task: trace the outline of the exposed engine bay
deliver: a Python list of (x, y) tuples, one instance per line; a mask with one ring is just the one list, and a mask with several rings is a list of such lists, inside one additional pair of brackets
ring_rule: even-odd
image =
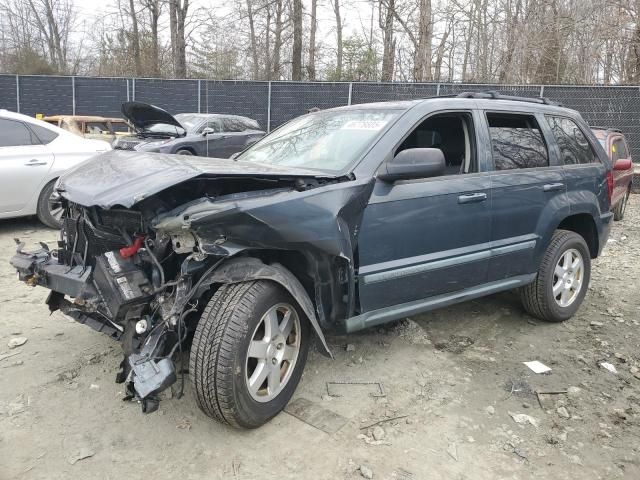
[[(350, 281), (353, 277), (348, 223), (341, 216), (345, 204), (344, 189), (339, 190), (339, 198), (328, 201), (325, 194), (314, 199), (318, 186), (345, 181), (307, 176), (249, 175), (205, 175), (191, 172), (192, 177), (132, 199), (127, 191), (118, 197), (117, 180), (104, 193), (111, 203), (101, 203), (85, 196), (96, 190), (82, 190), (83, 175), (68, 176), (57, 186), (65, 211), (60, 237), (54, 249), (42, 243), (39, 251), (27, 252), (21, 242), (11, 261), (21, 280), (32, 286), (39, 285), (51, 290), (46, 302), (52, 312), (57, 310), (122, 342), (124, 357), (116, 381), (125, 383), (128, 397), (139, 401), (145, 413), (157, 409), (159, 393), (183, 377), (184, 367), (176, 364), (180, 352), (186, 348), (204, 307), (218, 285), (267, 278), (284, 286), (298, 303), (310, 321), (326, 353), (330, 355), (321, 328), (347, 315), (354, 302)], [(357, 195), (370, 194), (370, 186), (353, 183)], [(290, 228), (281, 219), (293, 218), (297, 210), (302, 220)], [(336, 233), (336, 239), (326, 237), (328, 223)], [(300, 227), (306, 220), (310, 226), (302, 236)], [(324, 232), (322, 237), (313, 232), (315, 224)]]

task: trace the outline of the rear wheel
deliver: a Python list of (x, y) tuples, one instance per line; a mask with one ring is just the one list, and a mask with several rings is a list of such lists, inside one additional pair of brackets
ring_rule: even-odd
[(58, 194), (54, 192), (54, 188), (56, 180), (51, 180), (43, 189), (38, 199), (37, 208), (37, 216), (39, 220), (47, 226), (56, 229), (60, 229), (62, 224), (63, 209), (61, 200)]
[(241, 428), (255, 428), (264, 424), (284, 409), (293, 394), (302, 375), (309, 347), (309, 327), (289, 293), (276, 283), (262, 280), (221, 286), (208, 303), (197, 326), (192, 345), (190, 361), (190, 370), (198, 405), (206, 414), (222, 422)]
[(614, 220), (618, 221), (623, 219), (626, 209), (630, 193), (630, 189), (620, 201), (616, 206), (613, 211), (614, 213)]
[(566, 320), (575, 314), (582, 302), (588, 288), (590, 277), (590, 252), (583, 237), (572, 231), (558, 230), (554, 234), (541, 262), (536, 278), (533, 282), (520, 290), (521, 298), (524, 308), (530, 314), (545, 321), (558, 322)]

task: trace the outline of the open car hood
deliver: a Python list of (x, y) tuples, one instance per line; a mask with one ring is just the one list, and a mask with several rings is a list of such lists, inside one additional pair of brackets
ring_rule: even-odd
[(122, 104), (121, 109), (122, 113), (126, 120), (130, 122), (137, 130), (145, 130), (156, 124), (165, 124), (174, 126), (186, 131), (186, 130), (173, 116), (166, 111), (156, 106), (140, 102), (126, 102)]
[(165, 189), (196, 177), (213, 177), (298, 178), (310, 177), (319, 178), (336, 178), (336, 176), (309, 170), (284, 166), (221, 159), (152, 153), (113, 150), (92, 158), (67, 171), (60, 179), (56, 186), (57, 191), (70, 201), (87, 207), (94, 206), (109, 208), (118, 205), (128, 208), (144, 199)]

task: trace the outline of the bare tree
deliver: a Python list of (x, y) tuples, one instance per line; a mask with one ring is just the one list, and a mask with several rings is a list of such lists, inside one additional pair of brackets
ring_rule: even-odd
[(292, 14), (293, 32), (292, 64), (292, 73), (291, 77), (293, 81), (298, 81), (302, 80), (302, 4), (302, 0), (292, 0), (293, 8)]
[(316, 48), (317, 18), (317, 0), (311, 0), (310, 28), (308, 57), (307, 70), (309, 80), (316, 80)]
[(396, 41), (394, 37), (394, 22), (395, 0), (379, 0), (379, 9), (378, 13), (379, 25), (382, 31), (383, 41), (382, 68), (381, 81), (392, 81), (394, 74)]
[(174, 68), (174, 73), (177, 78), (186, 78), (187, 74), (186, 65), (186, 39), (185, 28), (189, 5), (189, 0), (169, 0), (169, 19), (171, 42), (171, 46)]
[(340, 0), (333, 0), (333, 8), (335, 17), (336, 25), (337, 51), (336, 64), (336, 68), (335, 75), (337, 80), (342, 80), (343, 58), (343, 25), (341, 16), (340, 5)]

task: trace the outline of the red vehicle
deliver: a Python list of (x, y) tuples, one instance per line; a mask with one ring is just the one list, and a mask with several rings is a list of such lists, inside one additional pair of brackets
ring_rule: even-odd
[(614, 220), (620, 220), (623, 218), (628, 201), (632, 186), (633, 170), (633, 165), (627, 141), (621, 130), (607, 127), (597, 127), (595, 126), (591, 129), (607, 153), (613, 164), (613, 181), (614, 185), (611, 203), (611, 208), (614, 213)]

